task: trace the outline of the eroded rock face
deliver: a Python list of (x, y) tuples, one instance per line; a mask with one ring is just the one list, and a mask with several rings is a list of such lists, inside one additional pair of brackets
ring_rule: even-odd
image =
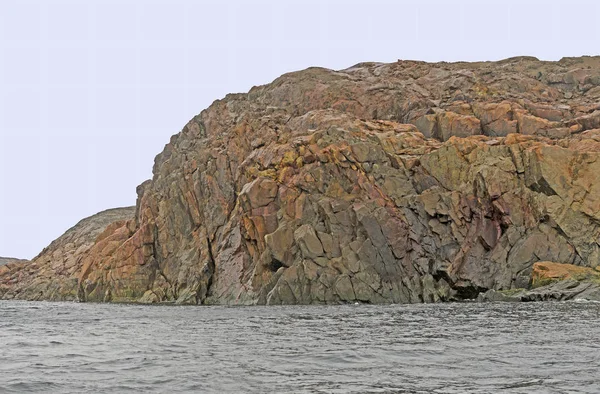
[(588, 267), (584, 267), (567, 264), (560, 264), (552, 262), (538, 262), (533, 265), (532, 276), (532, 287), (534, 288), (543, 286), (555, 282), (562, 281), (568, 279), (583, 281), (596, 282), (600, 283), (600, 267), (598, 266), (594, 269)]
[(600, 267), (592, 268), (552, 262), (539, 262), (534, 264), (531, 276), (531, 289), (518, 289), (506, 291), (500, 291), (490, 290), (477, 296), (479, 301), (525, 302), (538, 301), (562, 301), (577, 300), (600, 301)]
[(78, 283), (77, 278), (81, 271), (83, 259), (90, 255), (90, 248), (102, 242), (102, 234), (133, 221), (135, 207), (111, 209), (82, 220), (60, 237), (54, 241), (37, 256), (30, 261), (13, 262), (0, 267), (0, 299), (54, 300), (77, 300)]
[[(573, 58), (544, 63), (532, 58), (516, 58), (494, 63), (428, 63), (403, 61), (392, 64), (363, 63), (340, 72), (316, 68), (282, 76), (269, 85), (254, 88), (247, 94), (228, 95), (191, 120), (155, 159), (153, 179), (139, 186), (134, 218), (123, 217), (102, 228), (84, 248), (73, 254), (68, 247), (43, 261), (39, 258), (8, 274), (0, 272), (1, 297), (155, 302), (168, 301), (196, 304), (271, 304), (361, 302), (433, 302), (475, 297), (480, 291), (528, 287), (534, 262), (549, 261), (588, 267), (600, 266), (600, 159), (600, 107), (597, 94), (600, 58)], [(79, 256), (66, 272), (57, 276), (55, 265), (68, 254)], [(13, 281), (27, 271), (27, 280)]]

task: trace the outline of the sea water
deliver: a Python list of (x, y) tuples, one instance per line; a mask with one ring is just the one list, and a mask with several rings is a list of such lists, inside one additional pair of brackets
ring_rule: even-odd
[(0, 393), (150, 393), (223, 392), (240, 393), (347, 393), (600, 393), (600, 304), (586, 302), (550, 303), (471, 303), (377, 306), (369, 305), (224, 307), (161, 306), (0, 301)]

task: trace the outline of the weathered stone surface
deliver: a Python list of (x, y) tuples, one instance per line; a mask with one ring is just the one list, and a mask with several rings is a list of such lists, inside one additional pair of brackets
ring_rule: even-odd
[(297, 243), (300, 247), (303, 256), (309, 258), (314, 259), (323, 256), (324, 252), (323, 247), (312, 226), (305, 224), (298, 228), (294, 233), (294, 238)]
[(560, 301), (577, 300), (600, 301), (600, 284), (592, 282), (582, 282), (571, 279), (567, 279), (534, 289), (526, 292), (520, 296), (520, 300), (524, 302), (541, 301)]
[(460, 115), (453, 112), (445, 112), (438, 115), (438, 125), (442, 140), (447, 141), (451, 136), (464, 137), (481, 134), (481, 122), (476, 117), (467, 115)]
[(600, 270), (568, 264), (562, 264), (551, 262), (538, 262), (533, 265), (531, 279), (532, 277), (532, 286), (533, 288), (544, 286), (551, 283), (568, 279), (583, 281), (592, 281), (596, 280), (600, 285)]
[(574, 119), (574, 123), (575, 122), (580, 125), (582, 130), (596, 129), (600, 127), (600, 110), (593, 111), (593, 113), (579, 117)]
[(533, 265), (530, 282), (532, 289), (518, 289), (510, 291), (496, 291), (492, 289), (479, 295), (478, 301), (489, 302), (511, 302), (552, 301), (583, 300), (600, 301), (600, 270), (568, 264), (563, 264), (552, 262), (538, 262)]
[(511, 102), (503, 102), (501, 103), (477, 103), (473, 105), (473, 112), (480, 120), (483, 133), (488, 136), (505, 136), (509, 134), (518, 132), (518, 124), (517, 120), (513, 119), (513, 112)]
[(414, 120), (413, 123), (423, 135), (427, 138), (436, 138), (440, 139), (441, 138), (438, 124), (438, 120), (437, 115), (433, 114), (427, 114)]
[[(254, 304), (368, 302), (434, 302), (473, 298), (489, 289), (515, 300), (512, 291), (524, 287), (522, 300), (553, 299), (546, 290), (529, 289), (537, 262), (548, 261), (592, 269), (600, 265), (600, 106), (593, 92), (600, 65), (600, 58), (568, 58), (557, 62), (540, 62), (533, 58), (516, 58), (494, 63), (439, 63), (401, 61), (391, 64), (365, 63), (340, 71), (312, 68), (282, 76), (270, 84), (251, 89), (249, 93), (229, 95), (195, 116), (155, 159), (152, 179), (139, 186), (136, 207), (94, 217), (56, 241), (30, 262), (0, 265), (0, 298), (63, 299), (104, 302), (134, 301), (191, 304)], [(567, 277), (550, 290), (593, 294), (592, 282), (571, 286)]]
[[(110, 256), (120, 245), (120, 241), (112, 241), (112, 234), (127, 226), (134, 227), (132, 222), (135, 211), (135, 207), (111, 209), (82, 220), (63, 235), (54, 241), (37, 256), (30, 261), (11, 262), (0, 267), (0, 298), (9, 299), (50, 300), (76, 300), (78, 293), (78, 279), (81, 275), (83, 266), (82, 260), (88, 257), (91, 249), (102, 245), (102, 254), (105, 258)], [(100, 301), (104, 300), (104, 292)]]

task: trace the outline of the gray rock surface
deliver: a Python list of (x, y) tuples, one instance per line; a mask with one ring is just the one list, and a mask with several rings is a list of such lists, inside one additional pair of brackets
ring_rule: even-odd
[(530, 290), (525, 289), (515, 292), (504, 292), (492, 290), (480, 294), (477, 300), (481, 302), (523, 302), (546, 301), (564, 301), (575, 300), (600, 301), (600, 284), (596, 283), (568, 279), (568, 280), (561, 281), (545, 286)]
[(600, 107), (598, 89), (600, 57), (565, 58), (558, 62), (544, 62), (527, 56), (495, 62), (430, 64), (425, 62), (363, 63), (338, 71), (316, 68), (283, 75), (270, 84), (252, 88), (248, 93), (227, 95), (190, 120), (155, 159), (152, 179), (139, 186), (137, 206), (72, 236), (66, 234), (33, 261), (10, 269), (0, 268), (0, 298), (51, 299), (78, 299), (82, 301), (110, 301), (177, 302), (187, 304), (291, 304), (355, 302), (384, 303), (433, 302), (475, 298), (489, 289), (501, 291), (530, 286), (533, 264), (542, 261), (592, 268), (600, 265)]

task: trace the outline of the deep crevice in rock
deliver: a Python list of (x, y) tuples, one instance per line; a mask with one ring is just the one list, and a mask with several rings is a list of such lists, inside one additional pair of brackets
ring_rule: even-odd
[(206, 280), (206, 289), (204, 294), (196, 294), (196, 304), (204, 304), (206, 300), (210, 294), (216, 269), (215, 268), (215, 261), (212, 250), (212, 244), (209, 237), (207, 235), (206, 239), (208, 252), (208, 272), (205, 274), (209, 277)]
[(271, 259), (271, 260), (266, 266), (267, 269), (272, 272), (277, 272), (280, 268), (284, 266), (282, 262), (274, 258)]
[(540, 193), (542, 193), (548, 196), (553, 196), (558, 194), (554, 191), (545, 178), (541, 178), (536, 181), (536, 183), (530, 185), (529, 188), (534, 191)]
[(456, 297), (459, 300), (471, 300), (476, 299), (479, 294), (485, 292), (489, 289), (468, 283), (470, 284), (463, 286), (450, 286), (457, 292)]
[(455, 300), (461, 301), (464, 300), (471, 300), (476, 299), (479, 294), (487, 291), (490, 289), (472, 284), (470, 281), (453, 280), (447, 272), (443, 270), (438, 270), (431, 274), (437, 283), (438, 282), (443, 279), (450, 287), (450, 288), (456, 291)]

